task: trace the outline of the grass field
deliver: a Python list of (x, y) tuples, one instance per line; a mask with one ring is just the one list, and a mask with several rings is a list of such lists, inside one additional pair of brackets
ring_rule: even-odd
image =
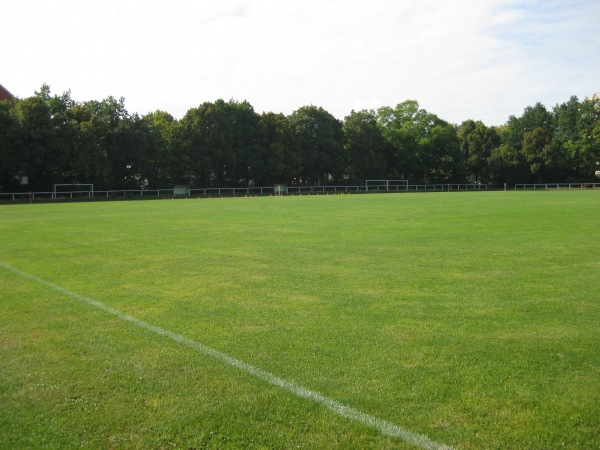
[[(0, 206), (0, 448), (414, 448), (411, 443), (267, 381), (224, 360), (128, 320), (123, 315), (193, 341), (373, 417), (453, 448), (600, 448), (600, 193), (585, 191), (359, 195), (169, 200)], [(84, 301), (94, 300), (118, 311), (118, 316)]]

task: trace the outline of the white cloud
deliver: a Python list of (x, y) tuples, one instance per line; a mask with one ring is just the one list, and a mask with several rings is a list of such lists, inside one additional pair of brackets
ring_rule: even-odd
[(499, 124), (538, 100), (550, 107), (574, 94), (583, 97), (600, 90), (599, 36), (594, 21), (600, 14), (596, 1), (582, 1), (570, 3), (502, 0), (458, 1), (428, 0), (393, 2), (386, 0), (317, 1), (313, 0), (220, 0), (192, 1), (112, 0), (97, 2), (71, 0), (42, 1), (22, 0), (3, 7), (7, 18), (0, 33), (6, 63), (0, 83), (17, 95), (25, 98), (46, 81), (56, 93), (70, 88), (75, 100), (101, 99), (108, 95), (125, 97), (128, 110), (142, 114), (160, 108), (180, 117), (190, 108), (218, 98), (247, 100), (259, 111), (290, 112), (306, 104), (320, 105), (341, 119), (353, 109), (392, 106), (407, 99), (417, 99), (422, 107), (456, 124), (467, 118), (480, 119), (489, 124)]

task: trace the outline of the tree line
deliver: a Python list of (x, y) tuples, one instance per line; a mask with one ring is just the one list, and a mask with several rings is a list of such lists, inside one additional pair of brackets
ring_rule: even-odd
[(163, 110), (141, 116), (127, 112), (123, 97), (77, 102), (71, 98), (70, 92), (52, 96), (49, 86), (44, 85), (29, 98), (0, 102), (0, 189), (6, 192), (50, 190), (57, 183), (93, 183), (96, 189), (142, 189), (171, 188), (178, 183), (195, 187), (228, 187), (269, 186), (279, 182), (297, 185), (362, 184), (365, 179), (409, 179), (411, 184), (452, 183), (484, 183), (499, 187), (505, 183), (578, 182), (598, 181), (595, 175), (600, 159), (600, 102), (597, 98), (580, 101), (576, 96), (550, 110), (540, 103), (525, 108), (521, 116), (510, 116), (504, 126), (487, 126), (480, 121), (467, 120), (459, 125), (452, 124), (421, 108), (416, 100), (408, 100), (395, 106), (371, 110), (353, 111), (341, 121), (321, 107), (305, 105), (289, 115), (269, 112), (258, 114), (248, 102), (217, 100), (192, 108), (179, 120)]

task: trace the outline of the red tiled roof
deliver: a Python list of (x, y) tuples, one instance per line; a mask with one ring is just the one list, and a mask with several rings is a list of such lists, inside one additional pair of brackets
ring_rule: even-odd
[(14, 96), (0, 84), (0, 101), (5, 100), (10, 100), (14, 99)]

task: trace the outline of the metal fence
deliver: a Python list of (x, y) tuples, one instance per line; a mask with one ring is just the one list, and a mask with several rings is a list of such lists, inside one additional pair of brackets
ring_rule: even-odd
[[(145, 199), (170, 198), (183, 198), (187, 197), (198, 198), (282, 195), (272, 186), (260, 187), (229, 188), (225, 187), (205, 188), (194, 188), (189, 190), (189, 195), (175, 195), (175, 188), (155, 189), (85, 190), (77, 190), (61, 192), (48, 191), (11, 193), (0, 193), (0, 201), (7, 202), (16, 202), (90, 200)], [(400, 184), (398, 185), (374, 186), (356, 185), (328, 186), (287, 186), (287, 195), (308, 195), (350, 193), (417, 192), (483, 191), (488, 190), (488, 186), (483, 184)], [(566, 188), (571, 189), (600, 188), (600, 183), (593, 184), (585, 183), (550, 183), (546, 184), (516, 184), (514, 189), (555, 189)]]
[(600, 189), (600, 183), (539, 183), (535, 184), (515, 184), (515, 190), (548, 190), (552, 189), (556, 190), (563, 189), (569, 190), (572, 189)]

